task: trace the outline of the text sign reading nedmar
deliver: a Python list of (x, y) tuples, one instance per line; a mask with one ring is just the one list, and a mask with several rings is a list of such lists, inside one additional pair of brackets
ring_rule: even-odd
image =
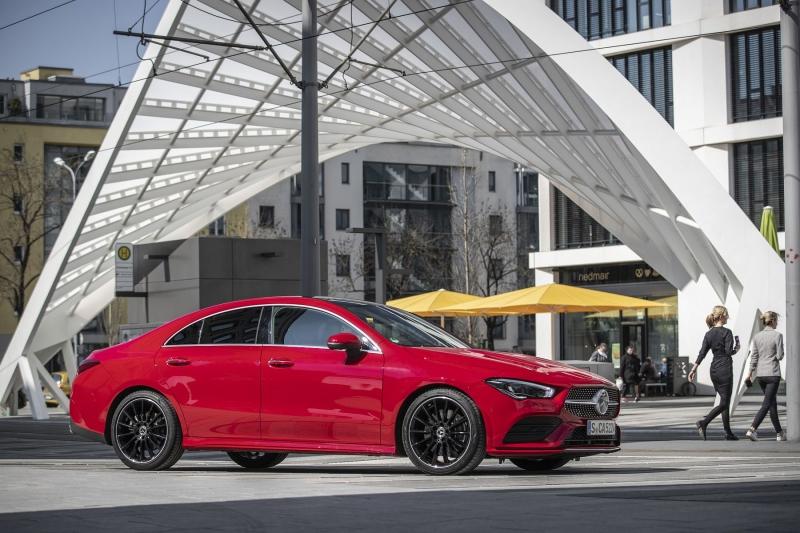
[(134, 268), (133, 245), (129, 243), (117, 243), (115, 246), (115, 289), (116, 293), (129, 293), (134, 291)]

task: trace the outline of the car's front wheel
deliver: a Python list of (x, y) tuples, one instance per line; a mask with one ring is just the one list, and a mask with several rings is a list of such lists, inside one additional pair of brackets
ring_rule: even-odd
[(532, 459), (509, 459), (513, 464), (527, 471), (538, 472), (555, 470), (567, 464), (571, 460), (570, 458), (556, 457), (544, 457), (546, 458)]
[(181, 429), (175, 412), (168, 400), (159, 394), (148, 390), (139, 390), (127, 395), (118, 405), (114, 412), (110, 429), (111, 444), (121, 461), (129, 467), (138, 470), (162, 470), (170, 468), (179, 460), (183, 453)]
[(262, 452), (228, 452), (228, 456), (237, 464), (242, 467), (250, 469), (264, 469), (273, 467), (285, 460), (288, 454)]
[(478, 408), (468, 396), (456, 390), (445, 388), (437, 388), (425, 392), (413, 401), (406, 412), (401, 429), (402, 442), (407, 455), (417, 468), (426, 473), (436, 475), (465, 474), (475, 469), (485, 457), (485, 430)]

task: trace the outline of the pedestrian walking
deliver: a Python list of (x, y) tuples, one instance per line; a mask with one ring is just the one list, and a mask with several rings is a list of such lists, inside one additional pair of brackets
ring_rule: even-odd
[(738, 337), (734, 338), (732, 331), (725, 327), (729, 318), (728, 310), (723, 306), (715, 306), (706, 319), (706, 323), (709, 329), (705, 335), (697, 358), (688, 376), (690, 382), (695, 380), (698, 368), (709, 351), (713, 353), (710, 374), (713, 386), (719, 397), (719, 403), (707, 414), (705, 418), (696, 422), (696, 427), (701, 437), (706, 441), (706, 430), (711, 421), (721, 414), (725, 433), (725, 440), (739, 440), (731, 430), (730, 421), (729, 407), (733, 390), (733, 379), (732, 356), (739, 351)]
[(607, 354), (607, 344), (604, 342), (600, 342), (596, 347), (594, 352), (590, 355), (589, 362), (610, 362), (610, 358)]
[(776, 330), (778, 322), (778, 314), (772, 311), (766, 311), (761, 317), (763, 329), (753, 337), (752, 345), (750, 370), (745, 382), (752, 385), (752, 379), (755, 375), (764, 394), (764, 399), (761, 407), (755, 416), (752, 425), (745, 435), (752, 441), (758, 441), (757, 431), (768, 411), (772, 423), (777, 435), (776, 441), (785, 441), (786, 437), (778, 416), (777, 394), (781, 379), (780, 361), (784, 358), (783, 335)]
[(623, 356), (620, 365), (620, 373), (624, 382), (623, 398), (627, 398), (630, 388), (633, 387), (635, 392), (634, 402), (640, 401), (640, 384), (641, 362), (638, 356), (635, 352), (633, 344), (626, 347), (626, 352)]

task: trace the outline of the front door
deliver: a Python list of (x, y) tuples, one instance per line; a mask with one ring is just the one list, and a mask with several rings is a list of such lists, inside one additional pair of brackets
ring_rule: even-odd
[(379, 445), (380, 436), (383, 358), (381, 353), (365, 352), (360, 360), (347, 362), (345, 352), (327, 349), (327, 339), (335, 333), (350, 332), (362, 338), (363, 335), (334, 315), (320, 310), (301, 307), (282, 307), (274, 309), (270, 342), (262, 347), (263, 390), (262, 437), (271, 441), (302, 443)]
[(642, 362), (647, 355), (645, 352), (647, 348), (645, 337), (645, 327), (643, 323), (622, 323), (622, 352), (623, 354), (629, 345), (633, 345), (635, 353), (639, 355)]
[(197, 438), (227, 438), (258, 439), (260, 435), (260, 346), (255, 341), (262, 307), (247, 307), (213, 315), (191, 325), (174, 336), (159, 352), (157, 359), (161, 384), (175, 399), (187, 423), (187, 436)]

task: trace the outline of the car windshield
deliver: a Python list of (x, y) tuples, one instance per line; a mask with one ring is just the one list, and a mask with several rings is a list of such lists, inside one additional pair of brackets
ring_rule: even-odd
[(371, 303), (343, 300), (334, 300), (335, 303), (352, 313), (371, 326), (385, 338), (395, 344), (403, 346), (420, 347), (439, 347), (468, 348), (466, 344), (439, 328), (413, 315), (385, 306)]

